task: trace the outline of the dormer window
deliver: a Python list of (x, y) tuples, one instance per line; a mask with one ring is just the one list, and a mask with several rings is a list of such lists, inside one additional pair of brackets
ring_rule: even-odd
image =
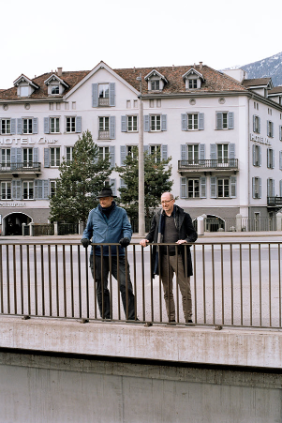
[(27, 86), (20, 86), (20, 96), (23, 97), (28, 97), (29, 95), (29, 87)]
[(182, 76), (185, 82), (185, 88), (188, 90), (192, 90), (201, 88), (202, 84), (202, 83), (204, 80), (203, 75), (195, 69), (193, 68), (192, 68)]
[(17, 87), (17, 95), (20, 97), (27, 97), (31, 96), (34, 91), (40, 87), (37, 85), (31, 80), (24, 75), (21, 75), (18, 79), (14, 81), (14, 86)]
[(166, 83), (168, 83), (167, 79), (161, 74), (156, 70), (152, 70), (148, 75), (146, 75), (144, 79), (148, 82), (148, 91), (162, 91)]
[(56, 86), (51, 86), (51, 94), (54, 95), (61, 93), (59, 91), (59, 85), (54, 85)]
[(151, 90), (159, 90), (160, 88), (160, 81), (158, 80), (152, 80), (151, 83)]
[(69, 87), (70, 86), (57, 75), (56, 74), (52, 74), (48, 79), (44, 81), (45, 85), (49, 86), (48, 87), (48, 94), (49, 96), (62, 95), (67, 87), (68, 89)]

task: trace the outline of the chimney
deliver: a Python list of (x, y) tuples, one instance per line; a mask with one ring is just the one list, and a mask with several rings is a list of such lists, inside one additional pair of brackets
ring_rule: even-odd
[(58, 67), (57, 69), (57, 73), (60, 78), (62, 75), (62, 67)]
[(135, 65), (134, 68), (133, 67), (134, 70), (134, 74), (135, 72)]
[(201, 71), (202, 69), (203, 62), (199, 62), (200, 68)]

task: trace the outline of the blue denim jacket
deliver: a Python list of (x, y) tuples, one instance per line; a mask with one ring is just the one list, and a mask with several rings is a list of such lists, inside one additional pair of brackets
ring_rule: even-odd
[[(126, 211), (122, 208), (115, 205), (108, 218), (100, 211), (98, 206), (90, 211), (85, 229), (83, 233), (82, 238), (92, 239), (92, 243), (119, 243), (120, 239), (126, 237), (131, 241), (132, 230)], [(117, 250), (116, 246), (111, 246), (111, 252), (112, 256), (117, 256)], [(109, 256), (109, 248), (105, 246), (103, 248), (103, 256)], [(101, 256), (101, 250), (99, 246), (95, 246), (95, 255)], [(119, 255), (124, 257), (124, 249), (119, 245)], [(93, 253), (93, 249), (91, 249), (91, 256)]]

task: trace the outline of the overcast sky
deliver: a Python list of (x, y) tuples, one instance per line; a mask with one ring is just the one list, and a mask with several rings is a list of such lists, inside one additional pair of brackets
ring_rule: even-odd
[(261, 0), (200, 0), (153, 0), (146, 2), (130, 0), (50, 0), (43, 2), (36, 0), (1, 0), (1, 47), (0, 88), (10, 88), (14, 80), (22, 73), (30, 78), (56, 69), (60, 66), (65, 70), (91, 70), (101, 59), (113, 68), (134, 67), (150, 67), (180, 65), (191, 65), (200, 61), (216, 69), (221, 69), (250, 63), (273, 55), (282, 51), (281, 16), (282, 3), (272, 0), (265, 1)]

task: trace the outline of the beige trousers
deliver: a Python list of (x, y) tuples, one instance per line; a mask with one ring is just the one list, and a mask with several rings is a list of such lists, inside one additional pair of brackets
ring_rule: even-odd
[(192, 319), (192, 303), (190, 285), (190, 277), (185, 277), (183, 262), (182, 256), (178, 255), (179, 256), (174, 255), (174, 256), (163, 255), (161, 261), (161, 278), (163, 286), (164, 292), (164, 297), (166, 305), (167, 314), (170, 321), (175, 320), (175, 305), (173, 295), (173, 274), (176, 273), (176, 279), (181, 291), (182, 297), (182, 303), (185, 320), (187, 322)]

